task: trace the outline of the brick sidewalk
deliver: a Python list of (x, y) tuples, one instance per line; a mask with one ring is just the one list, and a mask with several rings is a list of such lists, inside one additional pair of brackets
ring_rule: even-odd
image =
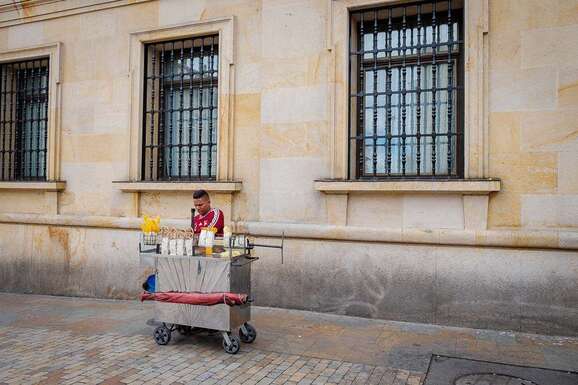
[(0, 327), (0, 384), (19, 384), (23, 385), (42, 384), (174, 384), (291, 384), (354, 384), (419, 385), (421, 376), (404, 370), (396, 370), (335, 360), (319, 359), (296, 355), (261, 351), (245, 345), (238, 355), (225, 354), (220, 347), (220, 338), (197, 337), (193, 340), (178, 337), (176, 343), (165, 346), (158, 346), (149, 335), (125, 336), (113, 333), (86, 335), (63, 331), (9, 327)]
[(419, 385), (425, 374), (431, 354), (437, 354), (564, 370), (578, 370), (578, 339), (505, 332), (383, 321), (279, 309), (254, 308), (253, 321), (259, 335), (253, 345), (242, 344), (240, 352), (234, 356), (224, 353), (219, 336), (199, 335), (184, 337), (175, 332), (169, 346), (157, 346), (152, 337), (152, 327), (145, 324), (152, 315), (152, 304), (142, 304), (135, 301), (117, 301), (0, 293), (0, 384), (283, 384), (358, 384)]

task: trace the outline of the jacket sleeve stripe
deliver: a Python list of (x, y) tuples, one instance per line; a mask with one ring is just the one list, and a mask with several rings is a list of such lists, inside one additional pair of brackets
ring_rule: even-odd
[(217, 209), (212, 209), (213, 213), (213, 217), (211, 222), (208, 227), (215, 227), (218, 221), (220, 214), (219, 210)]

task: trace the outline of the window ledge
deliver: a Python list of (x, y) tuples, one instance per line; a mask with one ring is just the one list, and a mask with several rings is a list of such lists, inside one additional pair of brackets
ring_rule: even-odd
[(329, 194), (345, 194), (355, 192), (382, 192), (391, 193), (418, 192), (441, 193), (483, 194), (501, 191), (501, 180), (490, 178), (488, 179), (448, 180), (443, 181), (435, 180), (430, 181), (426, 180), (419, 181), (415, 180), (409, 180), (401, 181), (397, 180), (387, 181), (380, 180), (376, 181), (368, 181), (362, 180), (358, 181), (348, 180), (319, 180), (315, 181), (314, 186), (316, 190)]
[(119, 189), (124, 192), (150, 192), (173, 191), (180, 191), (191, 192), (200, 189), (210, 192), (223, 193), (234, 193), (240, 191), (242, 187), (242, 182), (238, 181), (192, 182), (140, 182), (116, 181), (112, 183)]
[(36, 190), (34, 191), (61, 191), (65, 189), (66, 185), (66, 181), (8, 181), (4, 182), (0, 182), (0, 190), (11, 191)]

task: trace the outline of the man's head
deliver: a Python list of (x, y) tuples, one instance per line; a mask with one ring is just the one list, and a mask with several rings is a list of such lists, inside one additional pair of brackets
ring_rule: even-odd
[(211, 204), (209, 194), (204, 190), (196, 190), (193, 194), (193, 200), (194, 206), (197, 211), (200, 215), (204, 215), (208, 213), (211, 209)]

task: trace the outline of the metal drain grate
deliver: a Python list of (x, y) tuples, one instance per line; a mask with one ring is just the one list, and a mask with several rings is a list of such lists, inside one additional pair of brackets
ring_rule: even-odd
[(578, 373), (547, 369), (504, 364), (435, 355), (431, 359), (424, 385), (578, 385)]

